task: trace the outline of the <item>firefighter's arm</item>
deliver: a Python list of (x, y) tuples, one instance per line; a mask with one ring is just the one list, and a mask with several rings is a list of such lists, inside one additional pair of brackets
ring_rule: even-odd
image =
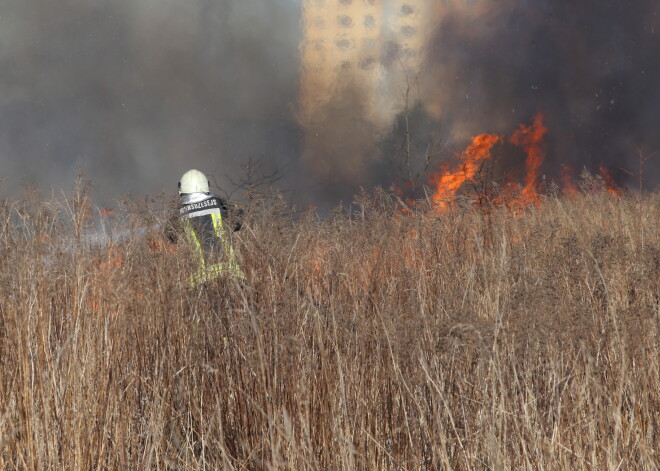
[(244, 213), (243, 209), (238, 208), (234, 207), (233, 210), (232, 220), (233, 224), (233, 229), (235, 232), (240, 230), (242, 227), (243, 223), (243, 219)]
[(239, 231), (242, 227), (242, 222), (244, 214), (244, 211), (235, 205), (224, 200), (221, 200), (222, 210), (227, 215), (228, 219), (228, 227), (231, 227), (234, 232)]

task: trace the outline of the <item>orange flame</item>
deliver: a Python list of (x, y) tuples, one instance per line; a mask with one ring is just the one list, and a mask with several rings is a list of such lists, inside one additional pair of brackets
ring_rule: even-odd
[(152, 235), (147, 237), (147, 246), (150, 253), (155, 254), (165, 254), (163, 253), (171, 254), (176, 253), (176, 244), (170, 242), (165, 239)]
[(110, 244), (107, 248), (105, 252), (95, 259), (95, 264), (94, 269), (98, 277), (92, 284), (86, 303), (86, 308), (97, 313), (105, 312), (117, 314), (116, 310), (111, 308), (112, 303), (108, 291), (113, 282), (119, 274), (123, 264), (123, 253), (114, 244)]
[(570, 198), (574, 198), (578, 193), (578, 191), (574, 183), (574, 171), (573, 167), (567, 166), (565, 165), (561, 167), (560, 173), (563, 190), (564, 194)]
[(115, 211), (114, 209), (106, 208), (100, 208), (99, 210), (99, 214), (101, 218), (107, 218), (111, 217), (115, 215)]
[(613, 195), (619, 196), (622, 193), (616, 184), (615, 181), (610, 172), (605, 166), (599, 166), (599, 172), (603, 178), (607, 192)]
[(433, 199), (439, 207), (444, 208), (448, 206), (456, 193), (466, 181), (471, 181), (479, 169), (478, 162), (492, 158), (491, 151), (494, 145), (501, 141), (500, 136), (489, 134), (481, 134), (473, 138), (471, 145), (458, 157), (462, 161), (459, 168), (454, 171), (444, 170), (443, 172), (432, 175), (429, 180), (430, 184), (435, 185), (436, 189)]
[(543, 123), (543, 115), (539, 112), (535, 117), (531, 126), (520, 125), (519, 129), (515, 132), (510, 140), (512, 144), (523, 148), (527, 154), (526, 163), (526, 170), (525, 185), (522, 190), (522, 199), (524, 202), (539, 203), (539, 199), (536, 190), (538, 186), (538, 171), (542, 164), (545, 157), (545, 151), (542, 146), (542, 139), (549, 130)]
[(106, 271), (114, 269), (121, 268), (123, 264), (123, 254), (116, 247), (111, 245), (106, 251), (105, 258), (100, 261), (99, 266), (102, 271)]
[[(544, 139), (549, 130), (544, 123), (544, 115), (539, 111), (529, 126), (521, 124), (509, 140), (510, 143), (523, 149), (526, 154), (525, 164), (524, 187), (517, 183), (513, 174), (509, 173), (505, 179), (499, 194), (486, 200), (491, 204), (508, 207), (516, 215), (521, 217), (530, 206), (539, 206), (541, 201), (537, 192), (539, 185), (539, 172), (546, 156)], [(432, 199), (441, 210), (449, 206), (453, 197), (465, 182), (473, 181), (479, 171), (480, 162), (492, 158), (491, 151), (494, 145), (503, 140), (500, 136), (489, 134), (481, 134), (473, 138), (469, 147), (457, 157), (459, 165), (452, 168), (448, 164), (430, 177), (429, 184), (436, 188)], [(579, 193), (574, 182), (574, 168), (564, 165), (560, 168), (560, 176), (564, 194), (569, 198), (575, 198)], [(622, 192), (607, 168), (601, 166), (599, 170), (605, 190), (611, 194), (620, 196)]]

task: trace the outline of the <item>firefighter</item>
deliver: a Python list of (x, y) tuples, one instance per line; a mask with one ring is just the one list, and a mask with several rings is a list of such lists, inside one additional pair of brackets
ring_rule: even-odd
[[(190, 278), (190, 287), (195, 288), (220, 277), (234, 278), (243, 282), (245, 278), (230, 240), (230, 232), (240, 230), (241, 225), (239, 220), (230, 225), (229, 216), (241, 216), (227, 201), (210, 193), (210, 186), (209, 181), (203, 173), (194, 168), (183, 174), (179, 183), (179, 211), (180, 227), (198, 260), (198, 269)], [(172, 241), (176, 241), (178, 231), (169, 230), (168, 236)]]

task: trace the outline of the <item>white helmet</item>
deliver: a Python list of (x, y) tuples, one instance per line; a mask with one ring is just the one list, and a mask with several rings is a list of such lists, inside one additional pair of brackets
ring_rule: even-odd
[(209, 193), (210, 189), (209, 190), (210, 185), (209, 181), (203, 173), (195, 169), (191, 169), (183, 174), (178, 185), (179, 189), (179, 194), (186, 194), (202, 192), (205, 193)]

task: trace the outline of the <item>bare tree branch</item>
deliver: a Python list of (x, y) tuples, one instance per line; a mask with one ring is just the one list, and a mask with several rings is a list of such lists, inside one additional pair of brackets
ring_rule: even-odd
[(237, 191), (241, 191), (249, 195), (270, 190), (279, 182), (284, 178), (285, 167), (280, 167), (269, 165), (264, 157), (255, 158), (251, 156), (244, 164), (240, 166), (240, 172), (236, 178), (229, 175), (223, 175), (225, 179), (229, 182), (232, 189), (228, 191), (218, 185), (214, 175), (212, 179), (214, 187), (220, 190), (226, 198), (231, 199)]

